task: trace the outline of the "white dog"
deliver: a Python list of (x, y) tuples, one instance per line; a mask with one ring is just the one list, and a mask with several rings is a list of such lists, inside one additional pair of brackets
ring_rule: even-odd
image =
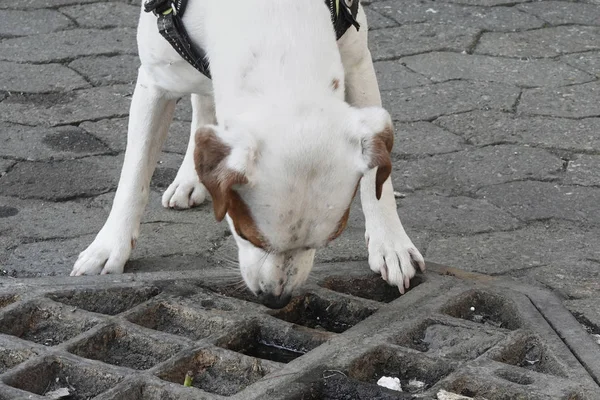
[(155, 16), (142, 11), (137, 35), (141, 65), (131, 105), (126, 153), (118, 187), (109, 217), (93, 242), (77, 259), (71, 275), (121, 273), (137, 240), (141, 216), (148, 200), (149, 184), (178, 99), (191, 93), (193, 112), (190, 141), (183, 161), (174, 181), (165, 192), (162, 201), (165, 207), (183, 209), (199, 205), (210, 192), (217, 220), (226, 218), (238, 247), (241, 273), (248, 287), (269, 307), (284, 307), (288, 302), (293, 290), (306, 280), (312, 268), (315, 251), (339, 235), (345, 227), (351, 202), (360, 182), (360, 193), (365, 219), (370, 268), (403, 293), (418, 266), (424, 268), (423, 258), (405, 232), (398, 216), (390, 177), (393, 130), (389, 114), (383, 109), (367, 41), (367, 22), (361, 7), (358, 13), (359, 30), (351, 27), (337, 43), (329, 11), (322, 0), (255, 0), (251, 1), (191, 0), (182, 19), (192, 41), (207, 52), (213, 81), (201, 74), (183, 59), (159, 33)]

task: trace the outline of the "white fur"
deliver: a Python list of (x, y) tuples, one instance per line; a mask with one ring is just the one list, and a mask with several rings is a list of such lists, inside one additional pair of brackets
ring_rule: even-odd
[[(71, 275), (121, 273), (137, 238), (141, 216), (147, 201), (149, 182), (178, 97), (192, 93), (193, 117), (190, 142), (184, 160), (174, 181), (163, 195), (164, 207), (187, 208), (203, 202), (206, 192), (193, 169), (194, 134), (198, 127), (218, 122), (216, 129), (219, 138), (233, 148), (226, 164), (233, 169), (245, 173), (250, 183), (236, 188), (251, 211), (256, 224), (271, 247), (268, 253), (240, 237), (227, 217), (238, 247), (241, 273), (249, 288), (256, 293), (260, 291), (276, 295), (287, 294), (306, 280), (312, 268), (315, 250), (325, 245), (348, 206), (356, 185), (361, 178), (361, 199), (365, 215), (370, 267), (403, 292), (414, 272), (413, 261), (422, 265), (423, 259), (406, 234), (398, 217), (390, 178), (386, 181), (381, 199), (375, 197), (375, 169), (369, 171), (362, 146), (390, 122), (389, 115), (383, 110), (367, 42), (367, 23), (362, 8), (359, 13), (360, 32), (352, 28), (336, 43), (328, 11), (322, 0), (261, 0), (231, 4), (220, 0), (201, 0), (188, 3), (184, 21), (191, 39), (207, 51), (211, 67), (212, 83), (184, 61), (157, 32), (155, 15), (142, 12), (138, 30), (139, 53), (142, 62), (131, 106), (126, 154), (123, 169), (110, 215), (94, 241), (78, 258)], [(331, 83), (339, 79), (339, 88), (334, 90)]]

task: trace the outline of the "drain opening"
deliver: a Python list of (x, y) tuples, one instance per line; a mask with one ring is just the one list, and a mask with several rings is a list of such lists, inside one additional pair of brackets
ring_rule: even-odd
[(546, 348), (538, 338), (533, 336), (520, 336), (514, 342), (500, 350), (489, 356), (494, 360), (503, 363), (520, 367), (532, 371), (564, 377), (565, 375), (562, 369), (556, 360), (551, 356)]
[(50, 294), (46, 296), (55, 301), (89, 311), (109, 315), (115, 315), (134, 307), (139, 304), (155, 296), (160, 293), (160, 289), (153, 287), (148, 288), (114, 288), (102, 290), (94, 290), (88, 289), (59, 293)]
[[(396, 286), (391, 286), (378, 275), (371, 274), (367, 276), (353, 277), (349, 277), (332, 276), (323, 281), (322, 287), (335, 291), (347, 294), (380, 302), (388, 303), (395, 300), (401, 296)], [(418, 275), (411, 279), (409, 291), (420, 285), (424, 280), (422, 276)]]
[(277, 318), (300, 325), (319, 330), (323, 330), (338, 333), (342, 333), (374, 313), (376, 309), (363, 306), (356, 302), (345, 300), (331, 300), (322, 298), (311, 293), (305, 295), (293, 298), (289, 304), (281, 310), (270, 312), (271, 315)]
[(110, 364), (127, 367), (138, 370), (146, 370), (170, 357), (180, 350), (182, 346), (178, 344), (169, 343), (152, 338), (145, 335), (130, 332), (121, 327), (115, 326), (111, 326), (102, 329), (94, 336), (70, 347), (69, 352), (85, 358), (97, 360)]
[(407, 393), (395, 391), (373, 384), (363, 382), (337, 374), (332, 376), (327, 376), (320, 380), (311, 384), (308, 389), (299, 395), (293, 398), (293, 400), (338, 400), (359, 399), (382, 400), (415, 399), (412, 395)]
[(0, 375), (15, 366), (25, 361), (35, 354), (37, 354), (28, 349), (22, 348), (8, 348), (3, 344), (0, 350)]
[(520, 328), (521, 325), (516, 308), (507, 300), (496, 294), (483, 291), (472, 290), (458, 296), (451, 304), (443, 308), (442, 312), (453, 317), (459, 318), (486, 325), (513, 330)]

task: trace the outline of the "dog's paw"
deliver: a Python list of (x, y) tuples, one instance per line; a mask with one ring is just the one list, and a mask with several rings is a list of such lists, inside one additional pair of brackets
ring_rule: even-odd
[(100, 232), (96, 238), (79, 256), (70, 275), (73, 276), (107, 274), (119, 274), (123, 272), (124, 266), (130, 255), (135, 243), (135, 239), (119, 238), (120, 235), (107, 235)]
[(205, 187), (200, 181), (194, 170), (193, 174), (178, 174), (174, 180), (163, 194), (162, 199), (162, 204), (165, 208), (186, 209), (202, 204), (206, 197), (207, 192)]
[(398, 220), (398, 224), (392, 224), (382, 227), (367, 229), (365, 236), (367, 242), (369, 257), (369, 267), (375, 272), (381, 274), (382, 278), (390, 284), (398, 287), (401, 294), (404, 294), (405, 289), (409, 288), (411, 278), (415, 276), (417, 266), (423, 272), (425, 268), (425, 263), (423, 257), (407, 235)]

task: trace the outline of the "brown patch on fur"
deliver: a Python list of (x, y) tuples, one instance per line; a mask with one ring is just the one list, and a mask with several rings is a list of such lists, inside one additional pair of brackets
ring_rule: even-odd
[(332, 86), (333, 90), (337, 90), (338, 89), (340, 84), (340, 80), (336, 78), (334, 78), (331, 83), (331, 88)]
[(350, 213), (351, 204), (356, 195), (357, 192), (360, 184), (360, 179), (356, 186), (350, 202), (350, 204), (347, 209), (338, 223), (337, 229), (336, 230), (333, 234), (329, 236), (328, 240), (331, 241), (335, 239), (339, 236), (340, 236), (347, 226), (348, 221)]
[(200, 179), (211, 195), (216, 219), (221, 222), (228, 212), (232, 220), (237, 234), (254, 245), (262, 248), (266, 247), (258, 229), (247, 206), (233, 187), (237, 185), (243, 185), (249, 183), (244, 174), (232, 170), (226, 166), (226, 159), (232, 149), (219, 139), (211, 127), (202, 127), (196, 133), (196, 144), (194, 155), (196, 171)]
[(390, 154), (392, 150), (394, 141), (393, 128), (390, 124), (383, 131), (375, 135), (374, 136), (372, 141), (371, 156), (372, 158), (369, 167), (373, 168), (377, 167), (376, 178), (376, 197), (379, 201), (381, 197), (383, 184), (387, 180), (391, 173), (392, 166), (391, 161)]

